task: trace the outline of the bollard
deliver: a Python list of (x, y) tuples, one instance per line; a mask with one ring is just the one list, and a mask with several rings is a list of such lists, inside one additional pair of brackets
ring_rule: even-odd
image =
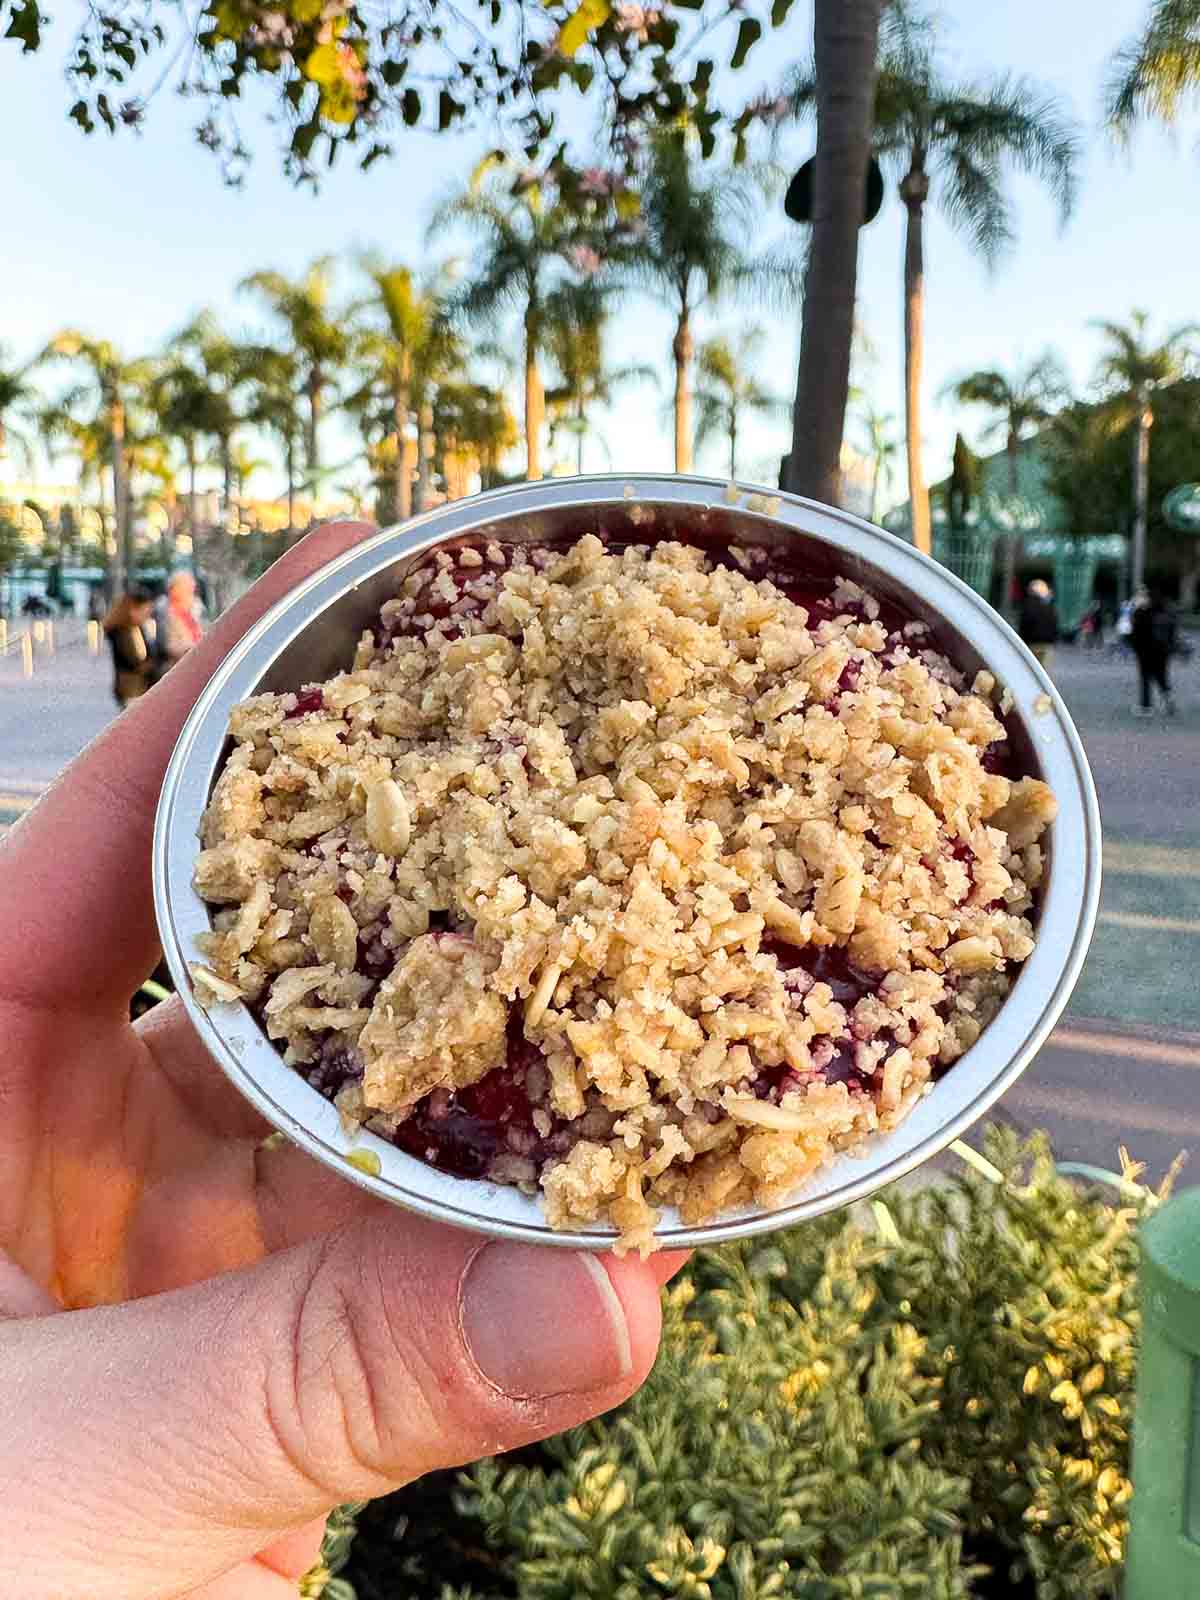
[(1200, 1189), (1189, 1189), (1169, 1201), (1144, 1224), (1141, 1235), (1142, 1330), (1134, 1425), (1132, 1513), (1124, 1600), (1181, 1600), (1200, 1595)]
[(32, 678), (34, 669), (33, 642), (30, 633), (26, 631), (21, 637), (22, 669), (24, 678)]
[(33, 641), (39, 645), (44, 642), (45, 624), (39, 620), (32, 624)]
[(52, 619), (46, 623), (46, 641), (48, 653), (53, 656), (55, 652), (55, 640), (54, 623)]
[(98, 654), (100, 649), (100, 623), (94, 619), (89, 619), (87, 626), (87, 636), (89, 651), (93, 654)]

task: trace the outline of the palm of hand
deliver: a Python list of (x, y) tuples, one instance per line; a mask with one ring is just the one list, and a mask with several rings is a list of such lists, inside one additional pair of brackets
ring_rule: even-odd
[[(0, 1315), (115, 1303), (193, 1284), (329, 1230), (373, 1203), (293, 1149), (262, 1150), (267, 1125), (220, 1075), (174, 999), (131, 1025), (127, 1000), (156, 963), (157, 939), (149, 893), (149, 854), (154, 805), (175, 734), (211, 663), (184, 661), (155, 693), (96, 740), (68, 784), (58, 786), (2, 845), (7, 914), (0, 929), (0, 1258), (12, 1264), (0, 1277)], [(224, 1595), (288, 1594), (316, 1556), (320, 1525), (301, 1530), (265, 1552)], [(259, 585), (249, 608), (225, 627), (226, 645), (290, 585), (332, 553), (320, 535), (312, 548)]]

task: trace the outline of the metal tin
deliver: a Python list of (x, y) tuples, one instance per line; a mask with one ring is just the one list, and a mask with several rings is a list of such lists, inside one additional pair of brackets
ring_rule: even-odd
[[(685, 1227), (668, 1211), (657, 1233), (664, 1247), (699, 1246), (785, 1227), (862, 1199), (925, 1162), (969, 1127), (1013, 1084), (1047, 1038), (1077, 981), (1093, 931), (1100, 891), (1101, 839), (1097, 799), (1081, 740), (1054, 685), (1005, 622), (961, 581), (904, 542), (846, 513), (786, 495), (743, 489), (720, 481), (669, 475), (609, 476), (522, 485), (443, 507), (360, 543), (291, 591), (237, 644), (209, 682), (182, 730), (165, 779), (157, 815), (153, 864), (156, 911), (166, 958), (192, 1021), (221, 1068), (277, 1130), (372, 1193), (448, 1223), (531, 1242), (605, 1249), (614, 1230), (598, 1226), (564, 1235), (547, 1227), (538, 1200), (509, 1188), (441, 1173), (365, 1131), (345, 1132), (333, 1107), (284, 1062), (244, 1005), (201, 1009), (191, 992), (187, 963), (196, 957), (194, 938), (210, 926), (210, 911), (191, 885), (200, 820), (226, 752), (229, 713), (246, 696), (317, 681), (348, 665), (356, 639), (411, 565), (436, 546), (486, 538), (511, 543), (542, 543), (602, 531), (627, 543), (664, 540), (789, 546), (805, 541), (804, 559), (818, 572), (844, 574), (931, 624), (940, 646), (967, 672), (985, 666), (1012, 695), (1009, 727), (1027, 771), (1042, 776), (1058, 795), (1059, 815), (1050, 832), (1037, 942), (999, 1016), (896, 1131), (871, 1140), (863, 1155), (837, 1159), (782, 1209), (733, 1211), (702, 1227)], [(377, 1175), (346, 1159), (366, 1149), (378, 1159)]]

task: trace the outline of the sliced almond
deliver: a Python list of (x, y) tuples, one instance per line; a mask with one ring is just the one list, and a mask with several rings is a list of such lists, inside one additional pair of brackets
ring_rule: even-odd
[(395, 858), (402, 856), (407, 851), (411, 837), (411, 817), (408, 804), (400, 787), (393, 779), (387, 778), (371, 784), (367, 791), (365, 821), (367, 836), (372, 846), (382, 854)]

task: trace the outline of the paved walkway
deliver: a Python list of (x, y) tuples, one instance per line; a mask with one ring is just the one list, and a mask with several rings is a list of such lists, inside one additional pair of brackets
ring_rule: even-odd
[[(1182, 1145), (1196, 1149), (1195, 1182), (1200, 1183), (1200, 955), (1200, 658), (1178, 672), (1179, 717), (1145, 722), (1133, 718), (1134, 673), (1132, 663), (1062, 650), (1055, 667), (1056, 677), (1080, 727), (1096, 777), (1105, 822), (1106, 873), (1098, 933), (1063, 1026), (1004, 1103), (1006, 1112), (1028, 1126), (1048, 1127), (1063, 1155), (1112, 1167), (1122, 1139), (1154, 1169), (1164, 1169)], [(14, 820), (113, 714), (107, 659), (88, 656), (80, 627), (65, 636), (60, 625), (57, 654), (37, 657), (33, 679), (22, 678), (19, 657), (0, 658), (0, 826)]]

